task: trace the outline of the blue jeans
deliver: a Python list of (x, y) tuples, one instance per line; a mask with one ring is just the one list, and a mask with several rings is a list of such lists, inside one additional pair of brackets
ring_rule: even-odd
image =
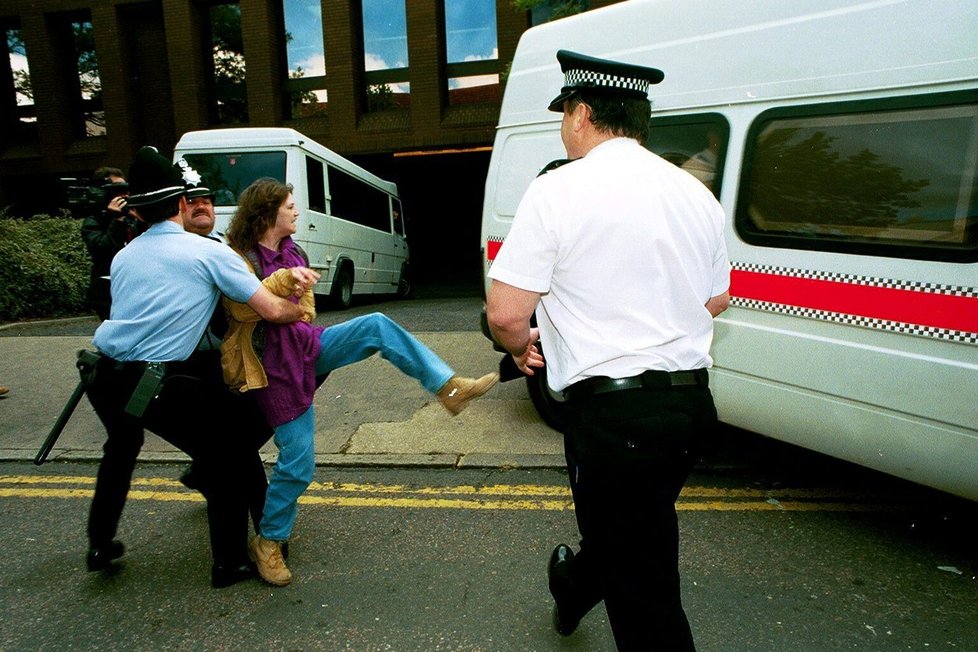
[[(315, 365), (314, 373), (318, 376), (365, 359), (378, 352), (405, 374), (416, 379), (428, 391), (435, 393), (444, 386), (454, 374), (451, 368), (432, 351), (397, 323), (380, 313), (373, 313), (326, 328), (321, 335), (321, 351)], [(274, 442), (279, 451), (278, 459), (271, 474), (260, 530), (262, 538), (274, 541), (286, 541), (289, 537), (296, 517), (298, 499), (312, 481), (315, 469), (314, 430), (314, 411), (311, 405), (301, 416), (275, 428)]]

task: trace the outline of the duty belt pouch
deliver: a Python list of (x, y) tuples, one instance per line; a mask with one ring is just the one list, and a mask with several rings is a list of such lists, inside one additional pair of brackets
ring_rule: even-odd
[(98, 363), (102, 356), (98, 352), (83, 349), (78, 351), (76, 365), (80, 374), (81, 380), (86, 388), (91, 384), (94, 378), (95, 370)]
[(126, 413), (137, 418), (142, 417), (151, 401), (158, 396), (161, 390), (165, 374), (165, 364), (160, 362), (151, 362), (146, 364), (146, 367), (131, 396), (125, 408)]

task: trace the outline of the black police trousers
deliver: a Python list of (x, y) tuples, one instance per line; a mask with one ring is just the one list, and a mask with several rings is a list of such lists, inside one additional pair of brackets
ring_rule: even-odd
[(619, 651), (655, 650), (682, 651), (695, 649), (680, 593), (679, 554), (679, 530), (675, 502), (701, 452), (701, 446), (716, 427), (716, 412), (710, 389), (706, 385), (632, 389), (577, 398), (568, 402), (568, 425), (564, 437), (569, 476), (580, 535), (580, 550), (571, 561), (567, 585), (573, 610), (583, 615), (603, 599)]
[(197, 352), (187, 362), (169, 362), (161, 392), (150, 404), (140, 419), (125, 413), (125, 407), (143, 372), (144, 365), (136, 363), (119, 364), (108, 358), (102, 358), (86, 394), (107, 432), (88, 521), (88, 536), (92, 546), (104, 545), (115, 537), (129, 490), (137, 458), (144, 441), (144, 429), (148, 429), (190, 456), (206, 497), (211, 550), (214, 563), (235, 567), (247, 562), (247, 548), (249, 507), (260, 516), (267, 484), (264, 468), (258, 450), (272, 433), (252, 400), (236, 397), (220, 380), (219, 352)]

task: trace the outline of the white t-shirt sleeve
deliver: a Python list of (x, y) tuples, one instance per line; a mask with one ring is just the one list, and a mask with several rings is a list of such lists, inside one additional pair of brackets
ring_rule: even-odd
[(720, 215), (718, 216), (719, 232), (717, 238), (717, 246), (714, 252), (713, 261), (713, 288), (711, 297), (720, 295), (729, 290), (730, 284), (731, 265), (727, 251), (723, 229), (724, 227), (724, 214), (722, 209), (717, 205), (716, 212)]
[(527, 291), (545, 293), (550, 290), (550, 283), (557, 255), (556, 235), (547, 224), (550, 211), (537, 179), (532, 183), (518, 206), (511, 229), (490, 268), (488, 277)]

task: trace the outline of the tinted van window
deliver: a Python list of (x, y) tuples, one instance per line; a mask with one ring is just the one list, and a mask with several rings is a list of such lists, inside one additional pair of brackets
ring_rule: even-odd
[(310, 210), (322, 213), (326, 213), (326, 197), (324, 171), (324, 166), (322, 162), (309, 156), (306, 156), (307, 207)]
[(735, 223), (739, 235), (752, 244), (924, 259), (978, 261), (978, 98), (972, 92), (969, 103), (951, 103), (961, 95), (911, 101), (916, 105), (853, 103), (770, 111), (761, 115), (749, 132)]
[(330, 214), (336, 217), (390, 233), (391, 229), (390, 202), (386, 193), (328, 164), (327, 169), (330, 198)]
[(725, 118), (717, 114), (704, 114), (679, 117), (653, 117), (646, 147), (663, 158), (688, 171), (710, 189), (715, 196), (719, 196), (725, 156), (729, 133), (729, 126)]
[(187, 154), (183, 157), (202, 177), (203, 183), (215, 192), (215, 204), (219, 206), (236, 206), (239, 194), (256, 179), (262, 177), (272, 177), (284, 182), (286, 178), (286, 153), (282, 150), (268, 152)]

